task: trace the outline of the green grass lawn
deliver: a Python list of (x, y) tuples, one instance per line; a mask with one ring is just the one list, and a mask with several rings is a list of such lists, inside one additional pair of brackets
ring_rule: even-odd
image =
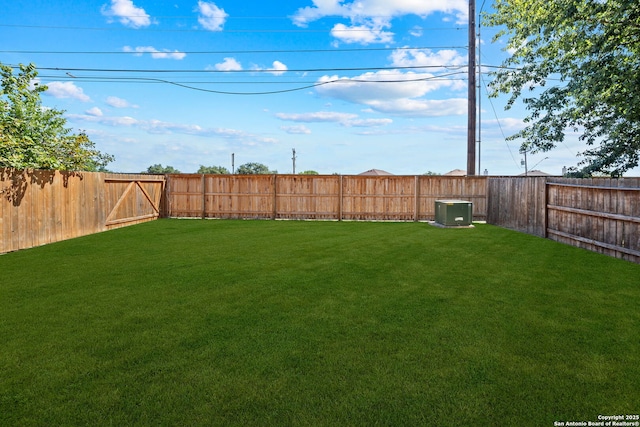
[(307, 222), (162, 220), (0, 256), (0, 425), (70, 426), (75, 425), (235, 425), (239, 426), (446, 425), (552, 426), (555, 421), (596, 421), (599, 415), (640, 413), (640, 266), (531, 236), (483, 224), (471, 229), (440, 229), (421, 223)]

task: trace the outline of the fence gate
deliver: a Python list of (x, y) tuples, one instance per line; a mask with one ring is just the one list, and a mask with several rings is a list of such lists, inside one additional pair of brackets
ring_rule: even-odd
[(108, 229), (142, 222), (160, 217), (162, 209), (161, 205), (165, 182), (164, 179), (134, 177), (136, 178), (119, 177), (105, 177), (105, 198), (106, 216), (105, 225)]

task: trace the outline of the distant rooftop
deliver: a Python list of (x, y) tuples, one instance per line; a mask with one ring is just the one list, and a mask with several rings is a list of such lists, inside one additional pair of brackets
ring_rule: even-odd
[(383, 170), (377, 169), (371, 169), (369, 170), (361, 173), (358, 175), (373, 176), (386, 176), (393, 175), (393, 174)]
[(467, 174), (468, 173), (464, 170), (460, 169), (455, 169), (451, 171), (444, 174), (444, 176), (466, 176)]
[(550, 176), (552, 175), (539, 170), (531, 170), (526, 173), (519, 174), (518, 176)]

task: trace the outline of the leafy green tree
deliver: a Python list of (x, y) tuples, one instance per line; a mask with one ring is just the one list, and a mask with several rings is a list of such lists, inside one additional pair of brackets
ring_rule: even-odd
[(47, 90), (47, 86), (38, 84), (36, 78), (38, 73), (34, 64), (20, 65), (18, 74), (14, 75), (12, 67), (0, 63), (0, 73), (2, 80), (0, 92), (0, 167), (23, 169), (49, 169), (79, 171), (84, 170), (97, 170), (114, 160), (113, 156), (102, 153), (95, 149), (95, 145), (83, 131), (75, 135), (66, 125), (66, 120), (63, 116), (64, 111), (45, 107), (41, 104), (40, 94)]
[(229, 170), (226, 168), (222, 166), (210, 166), (208, 167), (201, 165), (197, 172), (199, 174), (230, 174)]
[(423, 175), (428, 176), (435, 176), (442, 175), (436, 172), (430, 171), (428, 171), (423, 174)]
[(155, 164), (153, 165), (148, 167), (147, 170), (142, 172), (143, 173), (156, 174), (177, 174), (181, 173), (180, 171), (171, 166), (167, 165), (168, 166), (163, 166), (160, 164)]
[(301, 172), (298, 174), (303, 175), (319, 175), (319, 173), (317, 171), (313, 170), (308, 170)]
[(638, 165), (640, 150), (640, 41), (640, 3), (636, 0), (571, 0), (559, 1), (537, 0), (495, 0), (494, 6), (495, 12), (484, 17), (486, 24), (504, 28), (495, 35), (494, 41), (506, 38), (506, 49), (514, 53), (495, 74), (491, 84), (495, 97), (500, 93), (510, 94), (507, 110), (520, 98), (529, 111), (526, 128), (509, 139), (523, 138), (523, 149), (535, 151), (548, 151), (564, 140), (567, 130), (580, 132), (580, 137), (588, 146), (579, 165), (583, 167), (580, 173), (587, 176), (597, 172), (608, 173), (617, 176)]
[(277, 171), (270, 171), (268, 167), (261, 163), (254, 163), (250, 162), (239, 166), (236, 171), (237, 174), (277, 174)]

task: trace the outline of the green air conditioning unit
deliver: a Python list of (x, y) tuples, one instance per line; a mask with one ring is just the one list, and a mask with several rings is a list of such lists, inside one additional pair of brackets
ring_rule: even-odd
[(445, 226), (470, 226), (472, 223), (472, 217), (473, 203), (468, 201), (454, 200), (435, 200), (435, 222)]

